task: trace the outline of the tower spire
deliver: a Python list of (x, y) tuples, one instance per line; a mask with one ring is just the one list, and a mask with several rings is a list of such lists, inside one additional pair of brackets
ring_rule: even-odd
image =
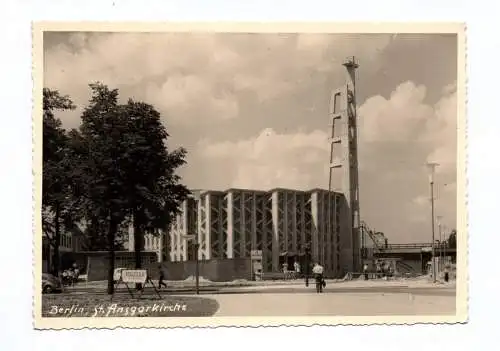
[(337, 249), (342, 261), (347, 263), (352, 256), (352, 270), (358, 269), (361, 263), (361, 249), (363, 242), (360, 227), (359, 194), (358, 167), (357, 115), (356, 96), (356, 71), (359, 66), (354, 56), (346, 59), (342, 64), (346, 69), (346, 80), (345, 85), (332, 93), (330, 108), (331, 133), (330, 140), (331, 147), (330, 158), (329, 185), (329, 191), (337, 190), (343, 193), (345, 210), (344, 216), (348, 218), (347, 231), (351, 234), (349, 239), (340, 239)]

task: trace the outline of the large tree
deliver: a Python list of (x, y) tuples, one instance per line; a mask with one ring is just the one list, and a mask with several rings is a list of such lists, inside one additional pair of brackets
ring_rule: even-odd
[(79, 131), (80, 139), (80, 162), (74, 184), (75, 195), (81, 199), (81, 208), (87, 219), (93, 220), (97, 230), (105, 226), (107, 250), (109, 251), (108, 282), (108, 294), (114, 293), (113, 277), (115, 260), (116, 239), (121, 224), (125, 221), (128, 208), (127, 179), (126, 168), (122, 162), (123, 156), (127, 151), (126, 133), (127, 121), (118, 104), (118, 93), (116, 89), (112, 90), (100, 83), (90, 84), (91, 92), (90, 102), (82, 114), (82, 123)]
[(69, 157), (68, 136), (63, 128), (60, 120), (54, 116), (56, 111), (70, 110), (75, 108), (70, 98), (62, 95), (56, 90), (43, 88), (43, 161), (42, 196), (42, 226), (43, 232), (53, 250), (53, 254), (50, 259), (52, 273), (58, 274), (60, 267), (60, 257), (59, 248), (61, 240), (61, 234), (63, 230), (70, 230), (75, 221), (75, 202), (70, 190), (73, 165), (71, 157)]
[(129, 100), (127, 104), (122, 106), (121, 110), (127, 121), (127, 129), (125, 137), (127, 144), (127, 153), (122, 155), (124, 164), (128, 164), (127, 171), (128, 182), (127, 191), (130, 203), (130, 214), (133, 221), (134, 234), (135, 268), (141, 268), (141, 252), (144, 248), (144, 237), (146, 233), (155, 234), (168, 229), (172, 219), (178, 212), (182, 201), (186, 198), (189, 193), (188, 189), (180, 183), (180, 177), (176, 174), (176, 170), (185, 163), (186, 149), (180, 148), (169, 152), (167, 145), (168, 132), (161, 121), (160, 114), (151, 104)]

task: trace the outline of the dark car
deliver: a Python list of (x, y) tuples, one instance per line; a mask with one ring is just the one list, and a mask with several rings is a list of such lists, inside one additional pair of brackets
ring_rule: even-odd
[(62, 292), (62, 284), (61, 279), (51, 274), (47, 273), (43, 273), (42, 276), (42, 293)]

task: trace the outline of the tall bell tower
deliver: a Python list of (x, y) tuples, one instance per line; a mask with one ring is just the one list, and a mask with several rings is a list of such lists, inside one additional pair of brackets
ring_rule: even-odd
[(337, 191), (344, 194), (344, 201), (343, 218), (348, 218), (347, 222), (343, 228), (344, 232), (350, 233), (350, 237), (339, 241), (339, 251), (343, 262), (347, 262), (352, 258), (352, 264), (349, 268), (355, 271), (359, 270), (361, 266), (361, 250), (363, 238), (360, 228), (359, 188), (358, 171), (357, 111), (356, 100), (356, 71), (359, 66), (354, 57), (350, 57), (343, 62), (346, 72), (346, 80), (344, 86), (332, 92), (329, 115), (331, 128), (330, 141), (329, 191)]

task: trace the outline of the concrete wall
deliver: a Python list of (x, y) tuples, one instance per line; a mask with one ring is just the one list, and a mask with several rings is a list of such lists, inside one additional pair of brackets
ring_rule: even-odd
[[(109, 265), (108, 252), (82, 252), (75, 256), (77, 264), (82, 267), (87, 274), (87, 280), (92, 281), (107, 280), (108, 268)], [(135, 266), (135, 257), (133, 252), (125, 252), (121, 251), (116, 253), (115, 264), (115, 268), (128, 268), (133, 269)], [(149, 268), (154, 265), (158, 266), (157, 259), (157, 254), (154, 252), (142, 252), (142, 266), (145, 268)]]
[[(241, 279), (251, 280), (252, 276), (252, 271), (251, 260), (248, 258), (234, 258), (232, 259), (216, 259), (204, 260), (199, 262), (199, 271), (200, 279), (202, 278), (217, 282), (223, 282)], [(163, 262), (161, 266), (167, 280), (184, 280), (195, 275), (195, 261), (182, 261), (180, 262)], [(149, 266), (152, 279), (158, 279), (159, 273), (158, 264), (153, 264)]]
[(353, 252), (353, 243), (354, 239), (352, 233), (352, 227), (349, 218), (351, 214), (345, 197), (341, 195), (337, 197), (337, 206), (339, 206), (340, 216), (339, 214), (340, 230), (339, 244), (340, 258), (340, 272), (343, 274), (354, 271), (355, 268), (354, 261), (357, 257), (354, 257)]

